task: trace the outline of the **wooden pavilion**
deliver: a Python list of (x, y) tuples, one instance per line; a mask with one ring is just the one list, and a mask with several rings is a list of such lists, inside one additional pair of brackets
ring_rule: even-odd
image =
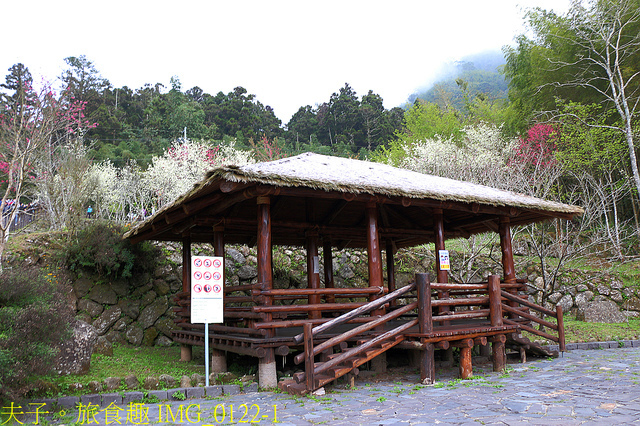
[[(511, 242), (511, 227), (555, 218), (570, 219), (583, 212), (580, 208), (479, 185), (417, 173), (376, 163), (308, 153), (289, 158), (239, 167), (233, 166), (211, 170), (192, 190), (124, 235), (134, 243), (144, 240), (179, 241), (183, 244), (183, 292), (178, 295), (177, 321), (180, 328), (172, 337), (183, 345), (182, 357), (189, 360), (191, 345), (204, 345), (204, 325), (190, 323), (190, 255), (192, 243), (212, 243), (215, 254), (223, 257), (225, 244), (245, 244), (257, 247), (257, 284), (225, 286), (224, 323), (208, 325), (213, 371), (226, 369), (225, 351), (258, 357), (260, 386), (273, 387), (277, 385), (275, 357), (298, 351), (296, 363), (304, 363), (305, 371), (279, 385), (288, 392), (309, 392), (343, 375), (356, 373), (362, 363), (383, 359), (388, 348), (397, 347), (420, 351), (420, 375), (425, 384), (435, 381), (434, 351), (460, 347), (460, 376), (471, 376), (471, 351), (474, 346), (490, 347), (494, 370), (505, 369), (505, 345), (541, 352), (543, 348), (519, 336), (521, 330), (529, 331), (556, 342), (565, 350), (561, 308), (551, 311), (528, 301), (525, 282), (516, 278)], [(503, 277), (493, 275), (479, 283), (449, 283), (448, 274), (436, 261), (437, 276), (432, 284), (425, 274), (416, 274), (416, 281), (397, 289), (394, 273), (394, 253), (400, 248), (435, 242), (436, 251), (445, 250), (445, 240), (487, 232), (499, 233), (502, 253)], [(272, 250), (273, 245), (306, 247), (308, 289), (278, 289), (273, 287)], [(368, 254), (369, 287), (362, 288), (335, 288), (331, 251), (345, 248), (365, 248)], [(324, 268), (321, 272), (318, 248), (322, 248)], [(386, 278), (381, 252), (386, 251)], [(558, 318), (555, 322), (543, 320), (544, 316)], [(548, 333), (533, 327), (541, 323)]]

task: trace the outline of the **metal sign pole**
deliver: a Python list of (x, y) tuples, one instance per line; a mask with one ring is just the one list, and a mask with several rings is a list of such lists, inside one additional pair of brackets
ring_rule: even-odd
[(208, 323), (205, 323), (205, 366), (206, 384), (207, 388), (209, 385), (209, 334)]

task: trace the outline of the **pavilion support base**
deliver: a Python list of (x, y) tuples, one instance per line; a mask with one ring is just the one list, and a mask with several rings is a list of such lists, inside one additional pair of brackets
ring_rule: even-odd
[(181, 352), (180, 361), (184, 362), (188, 362), (192, 360), (192, 347), (191, 345), (181, 344)]
[(420, 356), (420, 375), (422, 384), (427, 384), (427, 385), (435, 383), (435, 361), (434, 357), (435, 353), (435, 348), (433, 344), (429, 343), (425, 346), (425, 350), (419, 352)]
[(472, 369), (472, 347), (463, 347), (460, 352), (459, 373), (461, 379), (467, 379), (473, 376)]
[(371, 367), (374, 372), (380, 374), (378, 373), (383, 373), (387, 372), (387, 365), (386, 352), (384, 352), (375, 357), (376, 358), (371, 359)]
[(493, 372), (501, 372), (505, 370), (506, 366), (506, 353), (505, 346), (506, 336), (502, 335), (497, 335), (491, 339), (492, 343), (492, 352)]
[(259, 386), (262, 388), (276, 388), (278, 384), (277, 377), (276, 363), (275, 359), (274, 350), (271, 348), (267, 348), (267, 355), (264, 357), (259, 359), (258, 374)]
[(210, 373), (222, 373), (227, 371), (227, 366), (226, 355), (224, 351), (214, 349), (210, 349), (211, 358), (210, 361)]

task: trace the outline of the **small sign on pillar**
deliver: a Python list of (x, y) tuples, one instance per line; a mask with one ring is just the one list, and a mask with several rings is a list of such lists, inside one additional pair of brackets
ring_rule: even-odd
[(192, 256), (191, 261), (191, 323), (221, 323), (225, 320), (223, 316), (224, 310), (224, 262), (222, 257), (202, 256)]
[(449, 251), (447, 250), (439, 250), (439, 269), (442, 271), (446, 271), (450, 270), (450, 264)]

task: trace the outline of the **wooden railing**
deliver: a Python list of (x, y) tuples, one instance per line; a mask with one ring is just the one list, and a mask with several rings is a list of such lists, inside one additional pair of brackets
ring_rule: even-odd
[[(507, 324), (518, 325), (522, 330), (539, 336), (558, 343), (560, 351), (565, 352), (565, 339), (562, 307), (558, 305), (555, 312), (538, 305), (534, 304), (523, 298), (503, 290), (501, 290), (501, 296), (505, 302), (516, 302), (514, 303), (503, 303), (502, 309), (507, 313), (512, 314), (510, 318), (505, 318), (503, 323)], [(536, 329), (530, 326), (531, 322), (541, 325), (557, 332), (557, 336)], [(529, 309), (552, 318), (556, 318), (556, 323), (550, 322), (529, 313)], [(521, 307), (516, 306), (521, 304)]]

